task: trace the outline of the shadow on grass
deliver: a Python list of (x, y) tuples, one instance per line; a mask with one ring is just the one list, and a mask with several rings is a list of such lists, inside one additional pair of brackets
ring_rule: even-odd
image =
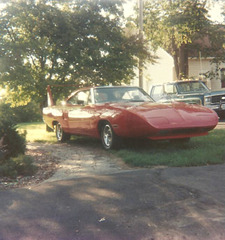
[(199, 166), (213, 164), (220, 164), (225, 162), (225, 151), (224, 144), (225, 130), (215, 130), (208, 135), (208, 136), (192, 138), (189, 142), (175, 141), (176, 142), (166, 141), (157, 141), (141, 140), (127, 141), (124, 148), (114, 152), (114, 153), (120, 157), (128, 164), (132, 166), (140, 167), (165, 166), (179, 167), (194, 166)]
[(68, 142), (69, 144), (78, 146), (83, 147), (90, 147), (94, 149), (103, 149), (103, 148), (101, 144), (101, 140), (89, 137), (83, 136), (71, 136), (71, 138)]
[[(139, 152), (151, 151), (154, 149), (158, 149), (158, 150), (162, 149), (166, 149), (170, 150), (174, 148), (179, 148), (183, 149), (192, 148), (192, 144), (190, 144), (190, 142), (185, 143), (181, 143), (174, 141), (170, 141), (166, 140), (162, 141), (154, 141), (147, 139), (124, 139), (116, 150), (112, 151), (114, 152), (122, 150), (136, 151)], [(70, 140), (68, 142), (69, 144), (78, 146), (83, 147), (87, 146), (88, 147), (103, 149), (103, 147), (100, 139), (90, 138), (92, 137), (76, 136), (72, 136)]]

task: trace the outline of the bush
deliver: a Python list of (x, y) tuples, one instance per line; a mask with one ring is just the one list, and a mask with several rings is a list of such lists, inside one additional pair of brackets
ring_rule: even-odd
[(39, 107), (36, 103), (32, 102), (29, 103), (25, 106), (12, 107), (10, 106), (12, 105), (1, 102), (0, 103), (0, 115), (5, 116), (12, 118), (12, 121), (15, 123), (28, 122), (41, 121), (42, 119), (41, 111)]
[(17, 125), (17, 119), (11, 108), (5, 104), (1, 103), (3, 104), (0, 104), (0, 148), (1, 152), (0, 157), (0, 163), (3, 159), (7, 159), (11, 157), (15, 157), (19, 155), (20, 154), (24, 154), (25, 152), (26, 147), (25, 134), (19, 134), (17, 130), (16, 123)]
[(6, 177), (15, 178), (18, 176), (23, 175), (30, 176), (34, 174), (37, 170), (37, 166), (33, 165), (33, 161), (31, 157), (30, 156), (22, 155), (22, 154), (18, 156), (17, 157), (8, 159), (3, 165), (0, 165), (0, 176)]
[(9, 177), (13, 178), (19, 175), (31, 175), (35, 172), (35, 168), (32, 163), (32, 159), (30, 157), (23, 155), (25, 154), (26, 146), (25, 134), (19, 134), (17, 130), (15, 116), (11, 114), (10, 109), (6, 110), (5, 106), (1, 105), (0, 112), (0, 176)]
[(8, 131), (5, 132), (3, 144), (7, 147), (5, 147), (7, 152), (7, 158), (19, 156), (17, 155), (21, 154), (25, 154), (26, 146), (25, 133), (21, 134), (19, 134), (16, 128), (17, 127), (13, 127), (6, 130)]
[(21, 106), (13, 108), (12, 109), (13, 113), (16, 117), (17, 121), (17, 123), (26, 122), (33, 122), (40, 121), (42, 120), (42, 116), (40, 107), (35, 103), (34, 102), (30, 102), (25, 106)]
[(25, 133), (21, 135), (18, 132), (15, 125), (9, 120), (9, 122), (5, 121), (4, 119), (0, 119), (0, 138), (1, 142), (0, 149), (1, 152), (0, 157), (0, 163), (6, 159), (7, 159), (11, 157), (15, 157), (19, 155), (20, 154), (24, 154), (26, 149), (26, 146)]

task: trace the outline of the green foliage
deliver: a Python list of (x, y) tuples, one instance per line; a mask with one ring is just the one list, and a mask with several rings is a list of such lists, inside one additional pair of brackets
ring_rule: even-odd
[(146, 33), (156, 46), (163, 45), (167, 50), (171, 49), (171, 41), (173, 37), (174, 42), (178, 48), (183, 44), (186, 44), (192, 42), (197, 33), (206, 31), (206, 27), (208, 27), (209, 21), (207, 17), (207, 10), (204, 3), (200, 1), (191, 1), (187, 0), (183, 1), (177, 0), (173, 1), (161, 0), (156, 0), (152, 1), (146, 1), (145, 6), (144, 14), (145, 18), (145, 31)]
[(144, 13), (144, 30), (146, 34), (151, 41), (153, 46), (157, 47), (161, 47), (168, 51), (173, 56), (177, 78), (179, 79), (188, 77), (188, 53), (194, 48), (196, 52), (200, 51), (208, 50), (210, 46), (202, 44), (202, 42), (197, 42), (195, 41), (210, 36), (211, 37), (210, 42), (215, 38), (215, 33), (213, 23), (209, 20), (206, 5), (206, 1), (197, 0), (193, 1), (187, 0), (182, 1), (178, 0), (169, 1), (167, 0), (148, 0), (145, 2)]
[(7, 129), (8, 127), (12, 127), (16, 122), (16, 117), (13, 113), (9, 105), (4, 103), (0, 103), (0, 127), (1, 131), (0, 129), (0, 135), (6, 125)]
[(26, 147), (25, 134), (19, 134), (17, 130), (16, 131), (16, 127), (11, 127), (13, 128), (8, 128), (3, 134), (4, 138), (3, 145), (6, 145), (7, 154), (7, 158), (10, 157), (15, 157), (19, 155), (20, 154), (24, 154), (26, 149)]
[(42, 119), (42, 113), (41, 113), (39, 105), (32, 101), (33, 102), (31, 102), (24, 106), (20, 106), (12, 108), (11, 107), (13, 114), (14, 114), (16, 118), (16, 122), (18, 123), (25, 122), (30, 122), (41, 121)]
[(14, 115), (11, 115), (10, 108), (6, 108), (6, 106), (4, 105), (0, 105), (0, 117), (1, 115), (0, 122), (0, 137), (1, 143), (0, 147), (1, 153), (0, 158), (0, 162), (11, 157), (15, 157), (20, 154), (24, 154), (25, 152), (26, 147), (25, 134), (19, 134), (16, 127), (16, 119)]
[(15, 178), (18, 176), (32, 176), (37, 170), (37, 168), (33, 163), (32, 157), (24, 155), (19, 155), (19, 156), (12, 158), (9, 159), (2, 164), (0, 164), (0, 176), (5, 177)]
[(31, 157), (24, 155), (26, 149), (25, 130), (22, 134), (18, 132), (16, 124), (17, 117), (13, 113), (12, 115), (12, 110), (9, 106), (5, 104), (1, 104), (0, 107), (0, 165), (0, 177), (6, 177), (15, 178), (20, 175), (32, 175), (36, 172), (37, 167), (33, 165), (33, 162)]
[[(136, 57), (143, 48), (136, 38), (126, 36), (122, 28), (122, 23), (123, 15), (121, 9), (121, 1), (117, 0), (113, 1), (97, 0), (82, 0), (77, 1), (65, 1), (63, 5), (61, 1), (10, 1), (6, 8), (0, 12), (0, 83), (10, 88), (10, 101), (17, 105), (25, 105), (32, 100), (42, 105), (46, 100), (46, 86), (54, 84), (74, 84), (78, 86), (82, 83), (89, 85), (92, 84), (120, 84), (122, 80), (126, 82), (134, 75), (133, 68), (137, 63)], [(55, 93), (58, 95), (62, 94), (62, 89)]]
[(1, 116), (6, 116), (6, 120), (7, 119), (14, 122), (16, 125), (16, 123), (27, 122), (31, 122), (38, 121), (42, 120), (42, 117), (41, 112), (39, 107), (36, 103), (32, 102), (31, 102), (24, 106), (12, 107), (12, 105), (8, 103), (0, 102), (0, 112)]

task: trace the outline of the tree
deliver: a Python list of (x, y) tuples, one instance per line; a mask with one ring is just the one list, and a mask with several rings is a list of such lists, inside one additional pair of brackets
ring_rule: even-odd
[(208, 13), (206, 6), (207, 1), (195, 0), (147, 0), (144, 9), (144, 29), (145, 33), (152, 43), (154, 47), (163, 47), (167, 52), (173, 56), (177, 79), (188, 78), (188, 57), (191, 49), (195, 48), (196, 50), (201, 48), (201, 51), (208, 50), (209, 48), (202, 49), (202, 45), (195, 40), (202, 39), (207, 36), (213, 36), (212, 32), (216, 34), (216, 32), (207, 15)]
[[(14, 103), (23, 104), (34, 100), (42, 106), (45, 101), (45, 90), (47, 85), (56, 84), (70, 84), (81, 85), (81, 83), (88, 84), (119, 84), (123, 81), (127, 83), (133, 75), (133, 68), (137, 63), (137, 56), (139, 52), (146, 53), (141, 45), (135, 37), (128, 37), (124, 34), (121, 21), (122, 17), (121, 1), (117, 0), (111, 1), (102, 0), (52, 1), (45, 0), (39, 1), (32, 0), (28, 1), (23, 0), (9, 4), (1, 13), (0, 20), (0, 35), (2, 36), (0, 40), (0, 83), (5, 86), (8, 86), (11, 98)], [(58, 96), (62, 91), (61, 89)]]
[[(224, 24), (217, 24), (215, 27), (215, 31), (212, 33), (214, 37), (211, 39), (215, 40), (212, 42), (213, 50), (214, 54), (213, 63), (215, 63), (219, 66), (221, 63), (225, 63), (225, 28)], [(222, 8), (222, 14), (224, 18), (224, 23), (225, 21), (225, 3), (223, 3)]]

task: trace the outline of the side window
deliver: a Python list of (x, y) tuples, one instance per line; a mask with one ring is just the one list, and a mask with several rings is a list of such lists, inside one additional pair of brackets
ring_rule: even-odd
[(90, 103), (91, 103), (90, 95), (90, 91), (88, 90), (86, 91), (82, 91), (78, 92), (70, 98), (67, 102), (68, 104), (75, 105), (86, 105)]
[(163, 85), (156, 85), (158, 86), (153, 86), (151, 92), (151, 97), (156, 101), (157, 101), (162, 98), (163, 92)]
[(174, 84), (166, 84), (165, 87), (165, 92), (168, 94), (176, 94), (177, 93), (176, 88)]

